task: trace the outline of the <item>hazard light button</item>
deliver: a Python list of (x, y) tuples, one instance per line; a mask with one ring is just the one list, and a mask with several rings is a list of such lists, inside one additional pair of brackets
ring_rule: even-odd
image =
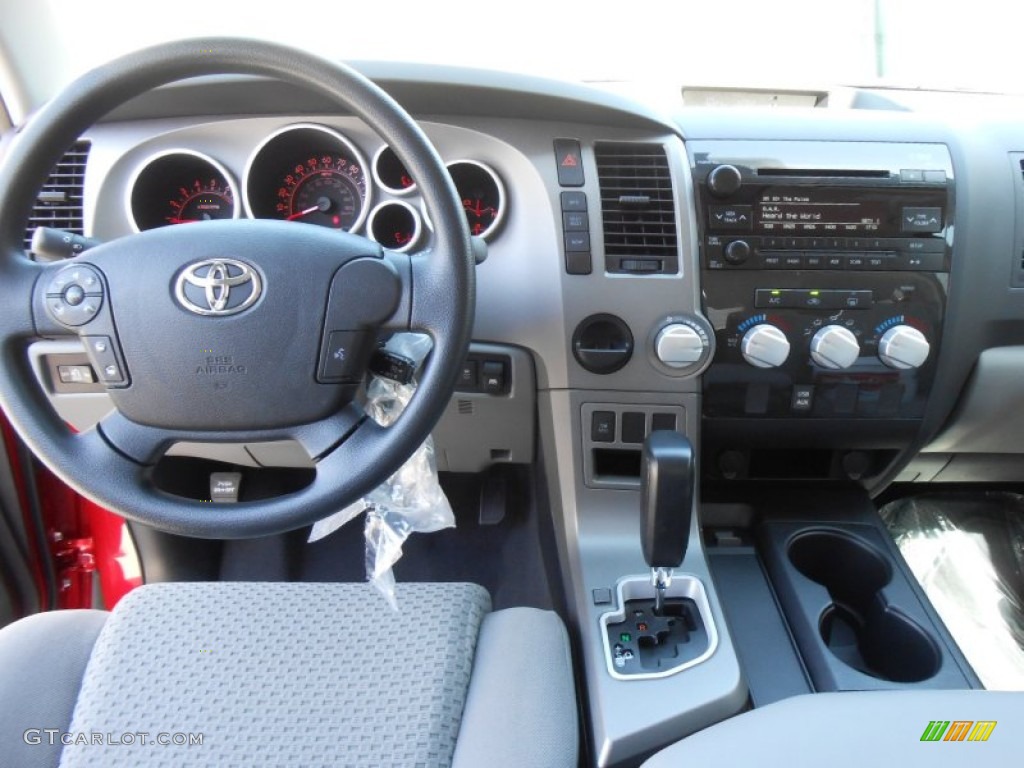
[(584, 175), (580, 145), (578, 141), (570, 139), (555, 139), (554, 144), (554, 150), (559, 184), (564, 187), (580, 187), (584, 185)]

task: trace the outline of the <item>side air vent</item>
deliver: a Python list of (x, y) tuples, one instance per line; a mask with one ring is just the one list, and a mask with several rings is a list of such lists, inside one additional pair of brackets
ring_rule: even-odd
[(36, 227), (43, 226), (64, 230), (79, 235), (83, 234), (83, 194), (85, 171), (90, 145), (88, 141), (78, 141), (58, 162), (50, 176), (44, 184), (37, 198), (26, 229), (24, 244), (25, 250), (29, 252), (32, 235)]
[(644, 274), (674, 273), (678, 271), (676, 208), (667, 156), (661, 144), (615, 143), (602, 142), (594, 146), (601, 196), (606, 272)]
[(1024, 153), (1020, 152), (1010, 153), (1014, 177), (1016, 208), (1015, 243), (1011, 273), (1011, 288), (1024, 288)]

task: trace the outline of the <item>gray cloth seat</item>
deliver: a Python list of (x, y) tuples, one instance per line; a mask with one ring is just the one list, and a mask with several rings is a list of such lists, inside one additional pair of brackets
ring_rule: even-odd
[[(562, 622), (551, 612), (519, 607), (491, 613), (488, 592), (471, 584), (399, 584), (397, 614), (369, 585), (268, 583), (177, 583), (146, 586), (131, 592), (110, 615), (95, 611), (64, 611), (30, 617), (0, 630), (0, 741), (10, 765), (67, 767), (87, 765), (210, 766), (298, 765), (305, 766), (575, 766), (579, 757), (576, 701), (568, 639)], [(46, 730), (58, 730), (55, 745)]]
[[(643, 763), (642, 768), (684, 768), (708, 765), (737, 766), (757, 765), (793, 768), (863, 768), (867, 766), (926, 766), (930, 768), (1020, 765), (1024, 748), (1024, 693), (974, 690), (891, 690), (809, 694), (789, 698), (736, 716), (701, 731), (661, 751)], [(996, 723), (991, 729), (979, 726), (979, 735), (989, 732), (986, 740), (968, 740), (976, 725), (983, 721)], [(932, 721), (938, 722), (939, 741), (921, 740)], [(943, 740), (950, 733), (967, 735), (963, 740)]]

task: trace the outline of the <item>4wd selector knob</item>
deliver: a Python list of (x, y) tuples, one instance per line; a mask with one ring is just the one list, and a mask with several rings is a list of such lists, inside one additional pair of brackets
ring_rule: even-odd
[(888, 329), (879, 340), (878, 347), (878, 354), (880, 359), (885, 365), (899, 369), (912, 369), (920, 367), (926, 360), (930, 352), (930, 345), (926, 337), (918, 330), (910, 326), (901, 324)]
[(820, 329), (812, 339), (810, 349), (811, 358), (817, 364), (825, 368), (836, 370), (850, 368), (860, 355), (860, 345), (855, 335), (845, 327), (837, 325), (829, 325)]
[(769, 324), (763, 323), (754, 326), (746, 332), (741, 341), (740, 350), (743, 357), (750, 364), (760, 368), (774, 368), (783, 364), (789, 356), (790, 344), (784, 333), (778, 328)]
[(671, 368), (684, 368), (698, 362), (707, 348), (707, 344), (696, 329), (684, 323), (672, 323), (661, 329), (655, 340), (655, 353), (659, 361)]
[(740, 172), (735, 166), (729, 165), (719, 165), (710, 172), (707, 178), (707, 185), (712, 194), (716, 197), (726, 197), (736, 192), (740, 187), (742, 183), (742, 177)]

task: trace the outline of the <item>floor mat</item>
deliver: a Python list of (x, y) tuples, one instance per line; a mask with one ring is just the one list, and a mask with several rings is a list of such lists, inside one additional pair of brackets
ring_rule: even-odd
[(947, 493), (897, 500), (879, 510), (907, 563), (985, 687), (994, 690), (1024, 690), (1024, 496), (1010, 493)]
[[(497, 525), (481, 525), (476, 517), (480, 486), (470, 478), (442, 474), (442, 484), (456, 514), (457, 527), (429, 534), (413, 534), (405, 544), (403, 556), (395, 566), (395, 577), (400, 582), (429, 581), (468, 581), (482, 585), (490, 592), (495, 610), (517, 605), (547, 609), (555, 608), (545, 560), (542, 555), (541, 513), (521, 492), (514, 495), (507, 518)], [(227, 542), (221, 576), (225, 580), (274, 580), (352, 582), (365, 581), (365, 541), (363, 535), (363, 519), (361, 515), (324, 539), (308, 544), (308, 528), (281, 536)], [(527, 480), (520, 476), (513, 485), (520, 488)]]

